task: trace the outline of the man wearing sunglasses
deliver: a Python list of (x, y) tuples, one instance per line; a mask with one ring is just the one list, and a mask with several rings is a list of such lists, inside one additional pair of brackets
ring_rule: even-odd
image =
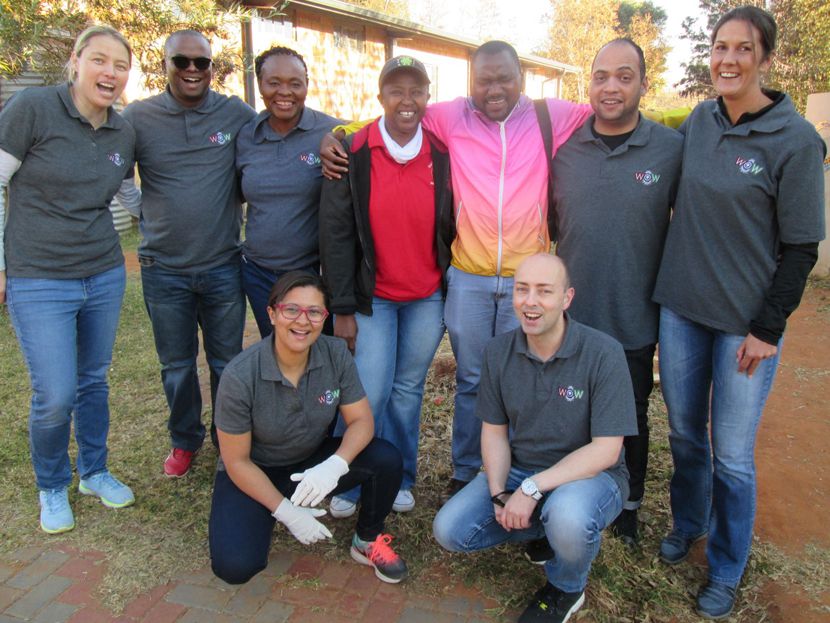
[(485, 348), (475, 415), (482, 421), (481, 450), (485, 469), (442, 507), (434, 521), (434, 536), (449, 551), (470, 552), (509, 542), (524, 542), (545, 537), (554, 553), (544, 566), (547, 583), (533, 597), (518, 622), (544, 621), (564, 623), (581, 607), (592, 561), (599, 551), (602, 530), (618, 516), (629, 493), (628, 475), (623, 457), (623, 437), (637, 432), (633, 393), (622, 346), (611, 337), (571, 319), (567, 312), (575, 295), (563, 260), (548, 254), (536, 254), (522, 261), (516, 269), (512, 297), (513, 309), (521, 327), (493, 338)]
[(239, 259), (241, 204), (234, 165), (236, 133), (256, 112), (237, 97), (227, 97), (210, 89), (213, 67), (210, 43), (203, 34), (189, 29), (172, 33), (165, 42), (163, 66), (169, 79), (164, 93), (128, 105), (123, 114), (136, 131), (136, 160), (141, 181), (140, 194), (131, 178), (126, 180), (118, 197), (124, 207), (140, 218), (142, 240), (138, 251), (145, 302), (152, 325), (169, 412), (168, 426), (172, 448), (164, 463), (164, 473), (170, 477), (184, 477), (203, 441), (205, 428), (201, 420), (202, 403), (196, 361), (198, 350), (198, 327), (202, 328), (203, 342), (210, 373), (212, 404), (224, 366), (241, 351), (246, 302), (241, 288)]

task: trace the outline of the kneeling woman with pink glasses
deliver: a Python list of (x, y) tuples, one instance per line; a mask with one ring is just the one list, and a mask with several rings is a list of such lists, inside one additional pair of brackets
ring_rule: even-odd
[[(299, 541), (307, 546), (332, 535), (320, 518), (327, 512), (318, 506), (327, 495), (361, 486), (361, 504), (350, 553), (357, 562), (373, 567), (379, 580), (395, 584), (407, 576), (407, 566), (390, 546), (391, 536), (384, 533), (384, 522), (392, 508), (403, 475), (400, 453), (388, 442), (374, 438), (374, 421), (353, 360), (344, 341), (320, 334), (327, 314), (327, 296), (319, 275), (295, 270), (281, 277), (271, 289), (267, 309), (274, 332), (233, 359), (225, 369), (218, 390), (215, 419), (219, 437), (221, 456), (215, 480), (209, 527), (209, 541), (213, 573), (230, 584), (244, 583), (267, 566), (274, 525), (278, 521)], [(331, 436), (338, 410), (346, 424), (342, 437)]]

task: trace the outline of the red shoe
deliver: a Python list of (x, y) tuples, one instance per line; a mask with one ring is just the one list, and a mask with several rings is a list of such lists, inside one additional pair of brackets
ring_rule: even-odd
[(190, 469), (194, 457), (196, 453), (195, 451), (189, 451), (173, 447), (164, 462), (164, 474), (168, 477), (173, 477), (177, 478), (185, 476)]

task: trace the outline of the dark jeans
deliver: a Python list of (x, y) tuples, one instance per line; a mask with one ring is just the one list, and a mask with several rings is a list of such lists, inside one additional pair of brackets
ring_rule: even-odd
[[(245, 583), (256, 574), (266, 568), (275, 521), (268, 509), (237, 488), (225, 471), (217, 471), (215, 480), (209, 524), (209, 543), (212, 569), (216, 576), (231, 584)], [(383, 531), (385, 518), (390, 513), (402, 480), (402, 463), (399, 451), (387, 441), (375, 438), (352, 462), (348, 473), (341, 478), (332, 496), (361, 485), (361, 502), (355, 531), (362, 540), (372, 541)], [(284, 497), (291, 497), (298, 483), (290, 481), (290, 475), (318, 464), (333, 454), (341, 444), (341, 438), (330, 437), (307, 459), (294, 465), (278, 467), (259, 466)]]
[[(280, 277), (288, 271), (278, 272), (263, 267), (242, 255), (242, 286), (252, 309), (261, 337), (265, 337), (271, 334), (273, 330), (267, 311), (267, 305), (270, 292), (273, 286)], [(327, 335), (333, 335), (333, 327), (332, 316), (328, 317), (324, 325), (323, 333)], [(298, 267), (297, 270), (307, 271), (319, 275), (319, 265), (305, 267)]]
[[(190, 451), (199, 450), (206, 432), (201, 420), (202, 400), (196, 360), (198, 352), (198, 326), (202, 329), (205, 353), (210, 373), (211, 399), (213, 408), (220, 377), (226, 365), (241, 351), (245, 316), (245, 301), (241, 286), (239, 261), (235, 259), (231, 262), (202, 272), (178, 273), (163, 269), (152, 258), (139, 256), (145, 305), (152, 325), (157, 353), (162, 367), (161, 375), (164, 390), (170, 411), (168, 426), (173, 447)], [(215, 430), (211, 424), (211, 437)]]
[(635, 350), (626, 350), (625, 354), (633, 386), (638, 430), (638, 434), (634, 436), (626, 436), (624, 441), (626, 465), (629, 473), (629, 479), (630, 491), (628, 500), (624, 504), (624, 508), (630, 510), (636, 509), (640, 506), (644, 493), (649, 447), (648, 406), (650, 394), (653, 388), (653, 362), (655, 350), (654, 344)]

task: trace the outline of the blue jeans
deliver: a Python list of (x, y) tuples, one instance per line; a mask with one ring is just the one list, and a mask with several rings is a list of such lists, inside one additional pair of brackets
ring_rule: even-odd
[(44, 490), (65, 488), (71, 483), (72, 475), (68, 450), (72, 415), (74, 411), (76, 441), (78, 446), (77, 469), (83, 479), (106, 469), (109, 417), (107, 377), (125, 288), (125, 269), (122, 265), (84, 279), (49, 279), (9, 277), (7, 283), (7, 302), (10, 315), (30, 376), (32, 394), (29, 421), (31, 457), (38, 488)]
[[(355, 355), (355, 361), (375, 419), (376, 429), (375, 436), (390, 441), (402, 454), (404, 471), (401, 489), (409, 490), (415, 485), (420, 421), (425, 378), (444, 332), (443, 315), (444, 307), (440, 289), (428, 297), (410, 302), (396, 302), (374, 296), (371, 316), (355, 314), (358, 327)], [(355, 489), (342, 496), (355, 501), (359, 494)]]
[(245, 301), (241, 286), (239, 264), (238, 260), (201, 272), (185, 273), (172, 272), (161, 267), (150, 258), (140, 257), (141, 271), (145, 305), (152, 325), (157, 353), (162, 368), (161, 378), (170, 413), (168, 423), (172, 446), (193, 452), (201, 447), (205, 434), (205, 428), (201, 421), (202, 401), (196, 360), (198, 353), (198, 326), (202, 329), (204, 349), (210, 372), (211, 398), (213, 407), (220, 377), (227, 363), (241, 351), (245, 317)]
[(756, 433), (777, 366), (779, 356), (762, 361), (751, 378), (737, 372), (736, 352), (745, 336), (727, 334), (695, 323), (664, 307), (661, 311), (660, 340), (660, 367), (662, 388), (668, 411), (670, 431), (669, 437), (675, 470), (670, 485), (673, 530), (688, 538), (708, 532), (707, 554), (710, 579), (733, 586), (740, 581), (749, 555), (756, 507), (756, 477), (754, 459)]
[(475, 275), (450, 267), (447, 274), (448, 290), (444, 313), (445, 322), (457, 364), (456, 377), (456, 390), (452, 438), (453, 478), (464, 481), (471, 481), (481, 468), (480, 438), (481, 423), (475, 415), (475, 405), (479, 383), (484, 348), (493, 336), (518, 328), (519, 324), (512, 307), (513, 278)]
[[(263, 338), (271, 334), (273, 330), (267, 310), (267, 305), (271, 289), (278, 279), (284, 274), (290, 271), (279, 272), (268, 269), (259, 265), (242, 255), (241, 262), (242, 287), (252, 309), (260, 334)], [(332, 335), (332, 321), (330, 316), (326, 321), (323, 332), (328, 335)], [(299, 267), (298, 269), (319, 275), (319, 267), (315, 266)]]
[[(622, 510), (622, 495), (618, 486), (611, 476), (604, 472), (592, 478), (573, 481), (560, 486), (545, 495), (539, 515), (534, 514), (529, 529), (506, 531), (495, 519), (494, 508), (485, 473), (481, 473), (442, 507), (434, 519), (433, 534), (440, 545), (451, 552), (471, 552), (489, 548), (507, 542), (521, 542), (546, 537), (556, 555), (544, 565), (548, 581), (563, 592), (577, 592), (585, 589), (591, 564), (599, 551), (602, 530), (610, 524)], [(506, 490), (519, 490), (522, 481), (536, 472), (512, 467), (509, 473), (506, 485)]]
[[(216, 576), (231, 584), (244, 583), (267, 566), (275, 521), (267, 508), (240, 490), (224, 470), (216, 472), (209, 522), (209, 544), (212, 569)], [(361, 484), (361, 504), (355, 531), (361, 539), (372, 541), (383, 531), (385, 519), (391, 511), (401, 480), (401, 461), (399, 452), (385, 440), (373, 439), (357, 456), (332, 493), (336, 494)], [(301, 472), (325, 460), (339, 448), (342, 439), (329, 437), (309, 458), (296, 464), (279, 467), (259, 466), (283, 496), (290, 498), (299, 483), (289, 480), (292, 473)]]

